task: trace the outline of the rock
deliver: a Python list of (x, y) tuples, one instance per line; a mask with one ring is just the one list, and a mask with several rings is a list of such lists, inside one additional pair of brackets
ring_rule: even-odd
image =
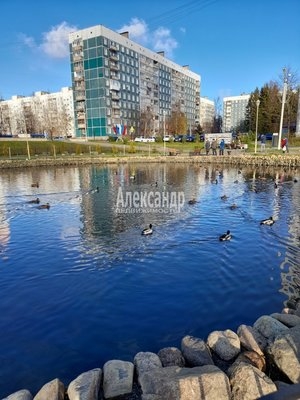
[(197, 366), (210, 365), (214, 365), (214, 363), (209, 349), (205, 342), (201, 339), (191, 336), (185, 336), (181, 342), (181, 350), (184, 357), (188, 365), (193, 367)]
[(240, 353), (234, 362), (229, 368), (227, 372), (229, 376), (230, 375), (231, 375), (233, 369), (235, 369), (240, 363), (249, 364), (255, 367), (263, 372), (265, 372), (266, 368), (266, 361), (264, 356), (257, 353), (253, 351), (245, 351), (241, 353)]
[(276, 391), (277, 390), (276, 386), (268, 376), (258, 369), (249, 364), (241, 363), (231, 370), (230, 379), (232, 390), (232, 400), (252, 400), (257, 399), (263, 396)]
[(240, 341), (238, 335), (234, 332), (228, 329), (224, 331), (215, 331), (209, 334), (207, 341), (208, 346), (222, 359), (227, 361), (232, 359), (237, 356), (240, 352)]
[(133, 363), (119, 360), (112, 360), (105, 363), (103, 367), (103, 387), (104, 395), (105, 399), (108, 399), (127, 394), (132, 392), (133, 385), (133, 381), (134, 367)]
[(293, 327), (297, 325), (300, 325), (300, 317), (296, 315), (289, 314), (275, 313), (274, 313), (270, 315), (272, 317), (279, 321), (288, 327)]
[(295, 314), (295, 310), (287, 307), (285, 308), (283, 308), (281, 312), (283, 314)]
[(58, 379), (54, 379), (43, 386), (33, 399), (36, 400), (46, 400), (44, 399), (51, 400), (64, 400), (65, 389), (63, 383)]
[(102, 370), (99, 368), (95, 368), (95, 369), (85, 372), (80, 375), (74, 380), (69, 384), (67, 392), (69, 400), (98, 400), (99, 391), (102, 378)]
[(190, 368), (169, 367), (153, 370), (143, 374), (142, 382), (143, 400), (189, 400), (193, 399), (218, 400), (231, 400), (231, 391), (228, 377), (218, 368), (212, 365), (206, 365), (206, 366)]
[(259, 333), (256, 329), (250, 326), (244, 325), (240, 325), (237, 331), (241, 344), (244, 348), (251, 351), (255, 351), (257, 353), (262, 355), (264, 354), (264, 350), (267, 346), (267, 342), (264, 336)]
[(139, 385), (140, 383), (140, 379), (143, 374), (143, 373), (151, 371), (157, 368), (162, 368), (162, 364), (160, 359), (157, 354), (149, 352), (140, 352), (135, 355), (134, 360), (134, 365), (136, 369)]
[(182, 353), (178, 348), (174, 347), (167, 347), (169, 348), (165, 348), (161, 349), (158, 353), (158, 356), (160, 359), (163, 367), (174, 366), (184, 367), (185, 365), (185, 360), (182, 354)]
[(4, 400), (32, 400), (33, 398), (31, 394), (28, 390), (24, 389), (19, 391), (18, 391), (14, 393), (3, 399)]
[(270, 316), (264, 315), (257, 319), (253, 325), (255, 329), (256, 329), (267, 339), (268, 343), (269, 343), (273, 342), (276, 337), (277, 336), (288, 331), (289, 328), (288, 328), (283, 324), (274, 318)]
[(268, 347), (268, 353), (271, 357), (276, 366), (294, 383), (300, 383), (300, 327), (298, 324), (295, 328), (290, 328), (288, 332), (277, 337), (272, 344)]

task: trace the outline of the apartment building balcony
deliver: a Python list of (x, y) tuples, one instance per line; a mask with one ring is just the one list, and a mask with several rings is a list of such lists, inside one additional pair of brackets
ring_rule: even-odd
[(74, 71), (77, 72), (81, 72), (82, 73), (84, 71), (83, 64), (78, 64), (80, 65), (74, 65)]
[(119, 103), (114, 101), (113, 103), (112, 101), (112, 109), (120, 109), (120, 104)]
[(75, 107), (75, 109), (78, 113), (79, 112), (85, 111), (85, 105), (80, 103), (77, 103)]
[(73, 62), (75, 62), (82, 61), (83, 59), (83, 53), (79, 53), (81, 54), (73, 54)]
[(111, 71), (110, 77), (111, 79), (120, 80), (120, 74), (117, 74)]
[(120, 99), (120, 97), (118, 93), (114, 92), (115, 93), (111, 93), (111, 98), (112, 100), (119, 101)]
[(75, 100), (77, 101), (81, 101), (85, 100), (86, 96), (85, 98), (85, 93), (75, 93)]
[(78, 128), (81, 129), (85, 129), (86, 125), (85, 126), (85, 121), (83, 122), (79, 122), (78, 120)]
[(109, 48), (109, 49), (113, 50), (117, 52), (117, 48), (114, 44), (110, 43)]
[(117, 61), (119, 61), (118, 55), (115, 53), (110, 53), (109, 56), (110, 60)]
[(74, 81), (77, 82), (84, 80), (84, 76), (82, 75), (77, 75), (75, 76), (74, 77)]
[(119, 71), (120, 68), (118, 64), (114, 63), (111, 62), (110, 65), (110, 69), (114, 71)]
[(85, 86), (84, 82), (79, 83), (81, 84), (76, 83), (78, 84), (75, 84), (74, 90), (77, 91), (81, 91), (81, 92), (85, 91)]
[(81, 43), (76, 43), (78, 44), (73, 44), (72, 46), (73, 52), (78, 51), (82, 51), (83, 47), (83, 44)]

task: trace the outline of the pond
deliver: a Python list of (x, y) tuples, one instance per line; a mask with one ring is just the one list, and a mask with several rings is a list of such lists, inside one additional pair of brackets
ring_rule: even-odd
[[(58, 377), (66, 385), (82, 372), (100, 366), (110, 359), (132, 360), (139, 351), (157, 352), (164, 347), (179, 346), (184, 335), (192, 335), (204, 339), (214, 330), (237, 329), (240, 324), (252, 325), (261, 315), (277, 312), (299, 299), (300, 283), (300, 207), (299, 172), (295, 170), (260, 170), (228, 168), (222, 169), (216, 165), (159, 164), (144, 164), (3, 170), (0, 175), (0, 329), (1, 333), (0, 372), (0, 398), (24, 388), (29, 389), (33, 395), (48, 381)], [(260, 225), (260, 220), (274, 216), (275, 223), (271, 226)], [(232, 240), (221, 242), (218, 237), (229, 229)], [(142, 229), (153, 225), (153, 235), (141, 235)], [(50, 208), (40, 209), (39, 205), (48, 203)], [(40, 204), (29, 203), (38, 197)]]

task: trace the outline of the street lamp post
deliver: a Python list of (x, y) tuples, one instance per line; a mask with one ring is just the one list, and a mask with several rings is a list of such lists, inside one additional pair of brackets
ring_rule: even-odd
[(257, 153), (257, 147), (258, 131), (258, 114), (260, 102), (259, 98), (257, 101), (256, 99), (256, 123), (255, 140), (255, 153)]
[(282, 96), (282, 103), (281, 112), (280, 123), (278, 141), (278, 149), (279, 151), (281, 147), (282, 129), (283, 125), (284, 109), (286, 100), (286, 96), (288, 83), (288, 77), (286, 68), (283, 68), (284, 80)]
[(163, 124), (164, 134), (163, 138), (164, 144), (164, 156), (166, 156), (166, 142), (165, 137), (166, 131), (165, 116), (165, 111), (163, 111), (163, 120), (164, 126)]

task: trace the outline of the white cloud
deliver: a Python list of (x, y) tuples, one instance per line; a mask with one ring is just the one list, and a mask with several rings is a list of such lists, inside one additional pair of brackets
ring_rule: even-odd
[(138, 42), (138, 43), (146, 45), (149, 41), (150, 34), (146, 23), (144, 20), (140, 20), (137, 18), (132, 18), (130, 22), (130, 24), (124, 25), (119, 29), (118, 30), (119, 33), (124, 32), (129, 32), (129, 38), (134, 41)]
[(169, 29), (163, 28), (161, 27), (154, 31), (153, 38), (153, 47), (155, 51), (165, 51), (166, 56), (171, 57), (173, 53), (173, 50), (177, 48), (178, 44), (176, 40), (172, 37)]
[(137, 18), (132, 18), (129, 24), (125, 25), (117, 31), (120, 32), (129, 32), (129, 38), (134, 41), (138, 43), (155, 51), (164, 51), (166, 56), (169, 58), (172, 58), (173, 52), (178, 46), (177, 41), (173, 38), (169, 29), (161, 27), (151, 32), (148, 27), (145, 21)]
[(31, 49), (35, 51), (40, 51), (46, 55), (51, 58), (65, 58), (69, 56), (68, 34), (78, 29), (74, 26), (69, 26), (66, 22), (62, 22), (62, 23), (56, 26), (52, 27), (50, 31), (43, 33), (42, 38), (42, 43), (38, 45), (35, 40), (35, 39), (31, 37), (21, 33), (20, 37), (23, 43)]
[(44, 53), (53, 58), (64, 58), (69, 56), (68, 36), (70, 32), (74, 32), (77, 28), (69, 25), (65, 22), (60, 23), (62, 24), (53, 27), (50, 31), (43, 34), (43, 42), (40, 46)]

